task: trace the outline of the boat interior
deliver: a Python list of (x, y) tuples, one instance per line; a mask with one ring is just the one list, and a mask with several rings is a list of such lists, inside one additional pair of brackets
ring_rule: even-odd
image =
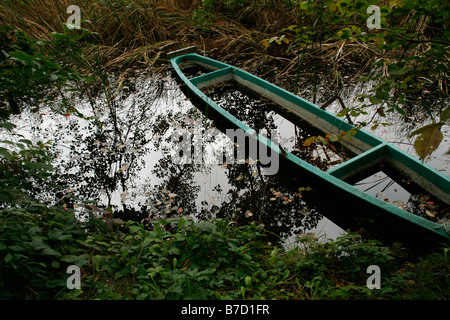
[[(351, 185), (356, 185), (367, 178), (368, 172), (373, 172), (377, 168), (390, 168), (386, 171), (396, 172), (402, 175), (401, 180), (420, 188), (441, 201), (445, 205), (450, 205), (450, 180), (446, 176), (423, 164), (418, 160), (375, 136), (362, 130), (357, 130), (353, 125), (329, 112), (295, 95), (238, 68), (195, 54), (190, 54), (173, 58), (174, 63), (183, 71), (186, 78), (208, 104), (212, 104), (219, 109), (224, 108), (206, 95), (207, 89), (222, 84), (232, 82), (236, 83), (250, 92), (270, 100), (286, 113), (304, 121), (316, 128), (325, 136), (331, 134), (339, 138), (335, 143), (343, 146), (350, 151), (351, 156), (343, 157), (345, 161), (341, 161), (336, 165), (321, 169), (332, 176)], [(296, 161), (306, 160), (290, 149), (287, 156)], [(242, 123), (244, 131), (249, 132), (253, 129)], [(231, 115), (234, 122), (240, 122)], [(267, 141), (268, 147), (271, 141)], [(227, 113), (224, 109), (223, 114)]]

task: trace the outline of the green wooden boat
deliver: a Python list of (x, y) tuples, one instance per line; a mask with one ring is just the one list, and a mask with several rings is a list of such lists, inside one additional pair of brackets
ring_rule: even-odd
[[(168, 57), (179, 78), (184, 82), (189, 90), (206, 105), (234, 126), (241, 129), (251, 137), (255, 137), (260, 143), (279, 153), (280, 157), (291, 163), (303, 174), (310, 176), (314, 181), (326, 186), (327, 190), (337, 195), (343, 202), (342, 206), (349, 204), (355, 204), (362, 211), (356, 214), (364, 215), (370, 213), (401, 233), (405, 233), (420, 241), (424, 238), (447, 242), (450, 240), (450, 231), (448, 226), (434, 222), (404, 210), (392, 204), (367, 193), (346, 182), (359, 173), (382, 162), (388, 165), (441, 201), (448, 208), (450, 204), (450, 181), (449, 177), (428, 166), (417, 159), (377, 137), (363, 130), (357, 130), (351, 139), (343, 139), (339, 142), (357, 155), (327, 171), (323, 171), (284, 149), (262, 135), (258, 134), (251, 128), (225, 110), (205, 94), (200, 89), (228, 81), (233, 80), (251, 91), (269, 99), (295, 115), (305, 120), (325, 134), (330, 133), (338, 134), (352, 130), (354, 126), (325, 110), (293, 94), (236, 67), (193, 53), (193, 47), (169, 53)], [(199, 66), (207, 69), (208, 73), (189, 78), (183, 73), (182, 69), (193, 66)]]

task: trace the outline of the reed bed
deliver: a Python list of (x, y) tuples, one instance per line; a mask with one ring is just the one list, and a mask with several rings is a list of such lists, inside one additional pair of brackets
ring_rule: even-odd
[(122, 0), (116, 1), (106, 0), (92, 1), (70, 0), (36, 0), (29, 2), (22, 2), (7, 0), (0, 8), (0, 19), (6, 23), (26, 32), (30, 37), (49, 40), (52, 32), (63, 32), (65, 22), (70, 15), (66, 11), (70, 5), (80, 6), (81, 16), (81, 27), (90, 30), (96, 37), (95, 49), (88, 45), (85, 51), (86, 55), (101, 53), (105, 60), (104, 65), (111, 68), (133, 64), (152, 66), (157, 59), (165, 58), (162, 53), (185, 46), (196, 45), (202, 50), (208, 52), (212, 50), (229, 59), (256, 57), (263, 58), (269, 56), (259, 42), (281, 29), (285, 23), (295, 21), (291, 14), (289, 18), (284, 8), (271, 8), (245, 7), (236, 12), (218, 12), (212, 24), (206, 29), (198, 26), (192, 16), (203, 2), (199, 0), (173, 0), (169, 1), (151, 0)]
[[(81, 27), (91, 31), (95, 40), (85, 43), (84, 55), (87, 60), (100, 57), (102, 65), (109, 69), (120, 69), (132, 66), (152, 68), (159, 62), (167, 62), (165, 52), (196, 44), (200, 52), (239, 66), (251, 72), (256, 72), (270, 81), (283, 77), (289, 81), (300, 74), (304, 77), (313, 76), (310, 68), (323, 68), (330, 75), (329, 80), (339, 85), (339, 73), (345, 69), (356, 69), (350, 79), (355, 79), (376, 59), (392, 56), (397, 57), (403, 53), (393, 50), (385, 52), (376, 49), (367, 42), (354, 42), (332, 38), (321, 38), (322, 32), (328, 28), (339, 28), (343, 26), (317, 22), (316, 15), (306, 15), (298, 6), (297, 2), (267, 0), (255, 1), (165, 0), (103, 0), (93, 1), (71, 0), (43, 0), (23, 1), (5, 0), (0, 7), (0, 20), (25, 32), (32, 38), (49, 39), (49, 33), (64, 31), (64, 24), (69, 16), (66, 9), (71, 5), (78, 5), (81, 11)], [(296, 35), (282, 30), (290, 25), (303, 25), (316, 33), (312, 44), (305, 48), (296, 43)], [(261, 44), (262, 40), (285, 34), (290, 43), (275, 44), (267, 47)], [(214, 3), (215, 8), (207, 8), (206, 12), (212, 16), (198, 18), (198, 14), (206, 3)], [(415, 14), (397, 17), (399, 24), (406, 24)], [(405, 49), (404, 56), (417, 54), (421, 46), (417, 46), (412, 49)], [(425, 21), (412, 27), (415, 30), (423, 30)], [(354, 20), (349, 22), (358, 25), (358, 21)], [(423, 43), (424, 51), (428, 43)]]

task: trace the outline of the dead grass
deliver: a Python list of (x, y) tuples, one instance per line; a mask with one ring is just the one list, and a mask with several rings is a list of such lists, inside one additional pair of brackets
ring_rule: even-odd
[[(296, 49), (275, 45), (268, 49), (261, 45), (261, 40), (280, 35), (281, 29), (297, 21), (296, 13), (280, 6), (276, 1), (266, 1), (266, 5), (253, 5), (230, 11), (217, 9), (215, 23), (210, 26), (209, 30), (198, 28), (193, 20), (193, 14), (202, 2), (201, 0), (103, 0), (93, 1), (71, 0), (36, 0), (29, 4), (21, 4), (17, 1), (7, 0), (0, 8), (0, 20), (27, 32), (30, 37), (48, 39), (51, 32), (64, 32), (64, 24), (70, 15), (66, 12), (68, 5), (78, 5), (81, 10), (82, 27), (91, 31), (95, 34), (96, 43), (87, 45), (84, 52), (86, 60), (98, 59), (106, 69), (120, 69), (133, 65), (151, 69), (159, 62), (165, 62), (165, 52), (192, 45), (196, 45), (199, 51), (227, 62), (232, 63), (252, 72), (266, 65), (279, 68), (281, 76), (288, 76), (296, 73), (298, 64)], [(326, 64), (331, 64), (335, 66), (350, 60), (356, 54), (363, 57), (370, 55), (369, 48), (337, 41), (321, 44), (320, 48), (306, 51), (304, 59), (309, 60), (319, 58)]]

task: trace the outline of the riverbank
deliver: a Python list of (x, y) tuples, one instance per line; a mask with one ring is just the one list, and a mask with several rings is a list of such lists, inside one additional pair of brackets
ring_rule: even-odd
[[(5, 299), (34, 299), (167, 300), (194, 299), (213, 300), (217, 299), (238, 300), (398, 300), (424, 300), (447, 299), (449, 294), (447, 249), (419, 256), (407, 250), (400, 243), (388, 248), (373, 240), (365, 240), (358, 234), (349, 234), (334, 241), (324, 243), (311, 236), (298, 237), (295, 248), (287, 251), (267, 242), (264, 229), (256, 225), (240, 225), (228, 220), (218, 220), (196, 223), (185, 218), (154, 221), (151, 231), (131, 221), (111, 232), (100, 219), (93, 220), (83, 226), (66, 212), (52, 209), (46, 220), (37, 221), (30, 215), (11, 214), (0, 226), (2, 233), (0, 252), (2, 260), (0, 298)], [(74, 265), (77, 270), (65, 271), (68, 265)]]

